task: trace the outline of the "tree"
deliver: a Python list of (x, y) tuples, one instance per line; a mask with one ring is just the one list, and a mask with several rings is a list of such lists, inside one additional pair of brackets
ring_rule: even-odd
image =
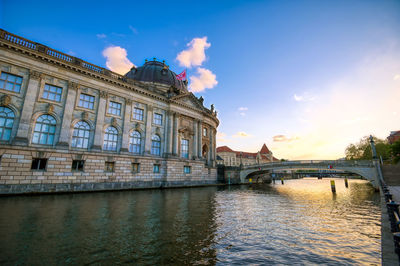
[[(347, 161), (348, 160), (368, 160), (372, 159), (372, 155), (371, 148), (368, 136), (364, 136), (358, 143), (348, 145), (345, 151)], [(390, 144), (388, 144), (386, 140), (378, 139), (380, 138), (373, 137), (378, 157), (378, 159), (381, 155), (383, 160), (387, 160), (391, 158), (391, 153)]]
[(392, 157), (393, 155), (393, 160), (396, 165), (400, 160), (400, 140), (398, 140), (392, 144), (390, 148), (391, 152)]

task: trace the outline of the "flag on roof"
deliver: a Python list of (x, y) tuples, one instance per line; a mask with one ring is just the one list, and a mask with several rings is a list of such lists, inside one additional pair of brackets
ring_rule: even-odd
[(177, 75), (176, 76), (177, 79), (180, 80), (186, 80), (187, 79), (186, 76), (186, 68), (183, 72)]

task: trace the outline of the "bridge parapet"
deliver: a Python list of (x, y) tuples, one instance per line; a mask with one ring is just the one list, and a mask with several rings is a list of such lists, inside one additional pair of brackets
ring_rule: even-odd
[(302, 166), (300, 167), (309, 166), (326, 166), (326, 167), (330, 165), (334, 167), (336, 166), (345, 167), (366, 167), (371, 168), (375, 167), (372, 161), (366, 160), (357, 161), (337, 160), (299, 160), (295, 161), (274, 162), (262, 164), (243, 166), (242, 169), (246, 169), (269, 168), (276, 168), (274, 167), (281, 168), (287, 166), (289, 168), (293, 168), (293, 166)]

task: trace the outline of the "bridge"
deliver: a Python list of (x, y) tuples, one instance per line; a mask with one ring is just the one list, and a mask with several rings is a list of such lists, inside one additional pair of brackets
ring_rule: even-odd
[(274, 162), (256, 165), (250, 165), (238, 167), (229, 167), (225, 169), (225, 180), (232, 178), (237, 180), (241, 183), (248, 183), (250, 178), (256, 180), (262, 177), (265, 181), (266, 176), (273, 172), (283, 170), (324, 170), (324, 174), (328, 171), (333, 171), (331, 172), (340, 171), (356, 174), (370, 181), (373, 186), (378, 189), (380, 184), (379, 181), (378, 171), (376, 166), (379, 162), (375, 160), (356, 161), (338, 160), (302, 160), (298, 161), (294, 161)]

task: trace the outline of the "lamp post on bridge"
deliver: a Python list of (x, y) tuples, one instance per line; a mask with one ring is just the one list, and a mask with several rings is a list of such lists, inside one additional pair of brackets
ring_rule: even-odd
[(374, 159), (378, 159), (377, 155), (374, 141), (372, 135), (370, 135), (369, 140), (370, 140), (370, 144), (372, 153), (372, 158)]

